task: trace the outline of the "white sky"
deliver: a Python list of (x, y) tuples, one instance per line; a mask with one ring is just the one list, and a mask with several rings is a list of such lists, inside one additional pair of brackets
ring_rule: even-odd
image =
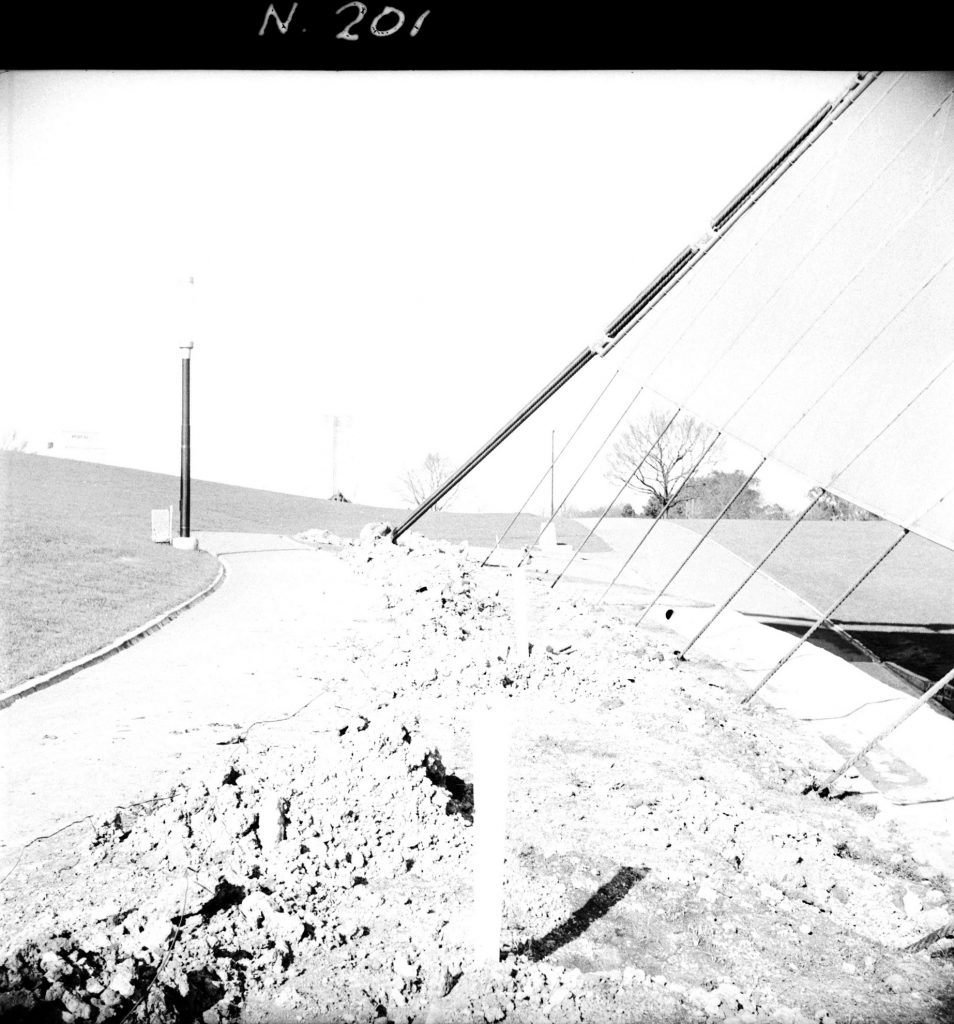
[[(400, 505), (396, 479), (433, 449), (459, 464), (584, 347), (678, 251), (701, 236), (709, 220), (849, 77), (843, 72), (362, 73), (102, 72), (8, 73), (0, 78), (0, 131), (6, 192), (0, 319), (5, 348), (0, 388), (0, 436), (14, 429), (37, 445), (73, 430), (98, 434), (95, 460), (178, 473), (180, 341), (194, 339), (192, 413), (194, 477), (326, 497), (331, 493), (331, 416), (348, 418), (339, 446), (338, 485), (352, 501)], [(628, 352), (625, 338), (612, 355), (587, 369), (469, 479), (457, 507), (492, 510), (518, 507), (548, 465), (551, 429), (561, 443)], [(620, 380), (557, 471), (558, 500), (630, 398)], [(761, 472), (764, 495), (791, 507), (803, 505), (808, 484), (780, 470)], [(604, 504), (614, 496), (600, 457), (571, 500), (578, 505)], [(747, 468), (755, 457), (729, 447), (721, 468)], [(550, 499), (545, 486), (529, 508), (540, 512)]]

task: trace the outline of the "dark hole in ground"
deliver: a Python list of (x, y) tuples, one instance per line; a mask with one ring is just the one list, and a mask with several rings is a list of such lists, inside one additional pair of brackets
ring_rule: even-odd
[(252, 952), (242, 949), (230, 949), (219, 944), (215, 944), (211, 949), (212, 956), (216, 958), (222, 958), (234, 961), (251, 960), (253, 956)]
[(191, 914), (173, 918), (172, 923), (177, 927), (181, 927), (189, 917), (200, 914), (206, 922), (220, 911), (228, 909), (240, 903), (246, 897), (246, 891), (243, 887), (235, 885), (220, 877), (212, 897), (197, 911)]
[(171, 1010), (175, 1015), (175, 1019), (186, 1021), (201, 1020), (203, 1014), (220, 1000), (226, 991), (211, 968), (203, 968), (187, 972), (186, 977), (188, 987), (184, 996), (178, 989), (171, 986), (163, 986), (167, 1010)]
[(21, 995), (24, 1002), (17, 1002), (17, 995), (6, 993), (7, 997), (3, 1013), (3, 1021), (8, 1024), (62, 1024), (63, 1006), (58, 1002), (37, 1002), (25, 991)]
[(516, 955), (527, 955), (532, 961), (539, 961), (576, 939), (586, 931), (593, 922), (601, 918), (627, 895), (634, 885), (648, 875), (650, 869), (646, 867), (637, 869), (624, 866), (576, 911), (566, 920), (540, 939), (531, 939), (521, 943), (512, 951)]
[(458, 814), (471, 824), (473, 823), (474, 807), (474, 796), (473, 785), (453, 774), (448, 774), (442, 761), (439, 751), (436, 749), (425, 756), (424, 765), (427, 778), (435, 785), (446, 790), (450, 796), (445, 811), (449, 815)]
[(454, 973), (450, 969), (445, 967), (442, 996), (446, 997), (453, 989), (463, 975), (463, 972)]

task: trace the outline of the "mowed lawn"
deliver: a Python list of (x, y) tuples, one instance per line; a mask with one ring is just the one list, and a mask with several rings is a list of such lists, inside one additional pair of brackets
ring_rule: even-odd
[[(388, 522), (396, 526), (410, 514), (410, 510), (327, 500), (195, 480), (192, 489), (192, 527), (194, 531), (209, 530), (262, 532), (292, 535), (311, 528), (325, 529), (343, 538), (355, 539), (364, 525), (373, 522)], [(450, 511), (432, 512), (420, 519), (410, 530), (434, 539), (458, 543), (465, 541), (476, 547), (491, 547), (502, 536), (501, 547), (520, 548), (535, 542), (545, 522), (539, 515), (521, 514), (509, 533), (503, 537), (514, 513), (461, 513)], [(575, 520), (558, 517), (556, 523), (559, 541), (575, 547), (586, 538), (586, 530)], [(587, 544), (587, 550), (600, 551), (610, 550), (605, 543), (594, 536)]]
[[(198, 592), (215, 578), (219, 564), (208, 553), (175, 551), (169, 545), (150, 542), (150, 510), (178, 504), (178, 477), (22, 453), (0, 452), (0, 691), (94, 651)], [(374, 521), (401, 522), (407, 511), (336, 502), (194, 480), (192, 490), (192, 530), (259, 532), (292, 535), (310, 528), (324, 528), (343, 537), (355, 538), (364, 524)], [(462, 514), (443, 512), (427, 514), (414, 529), (433, 538), (490, 547), (511, 521), (511, 514)], [(516, 548), (534, 542), (543, 522), (538, 516), (522, 515), (503, 545)], [(560, 541), (581, 542), (586, 532), (574, 521), (559, 522)]]
[(0, 454), (0, 691), (96, 650), (204, 588), (218, 573), (218, 562), (206, 553), (173, 551), (170, 546), (150, 541), (150, 509), (169, 505), (178, 495), (165, 477), (70, 461), (12, 453)]
[[(913, 533), (909, 534), (836, 612), (835, 621), (887, 625), (917, 625), (945, 629), (954, 628), (954, 552)], [(805, 521), (798, 525), (765, 566), (763, 571), (812, 603), (817, 609), (826, 610), (878, 559), (900, 533), (900, 527), (885, 521), (855, 522)], [(712, 538), (751, 564), (758, 562), (791, 523), (783, 521), (723, 520), (716, 528)], [(702, 533), (711, 521), (679, 520), (679, 524)]]
[[(954, 552), (911, 532), (832, 615), (832, 620), (846, 626), (849, 632), (885, 660), (896, 663), (927, 680), (936, 681), (954, 666)], [(900, 528), (886, 521), (848, 522), (808, 521), (801, 523), (766, 564), (764, 572), (810, 602), (818, 612), (805, 608), (804, 621), (776, 625), (795, 636), (802, 635), (808, 623), (831, 606), (859, 579), (900, 534)], [(725, 520), (716, 527), (713, 538), (752, 565), (756, 564), (789, 524), (775, 521)], [(853, 662), (863, 658), (831, 630), (819, 629), (812, 640)], [(954, 711), (954, 686), (949, 686), (938, 699)], [(686, 520), (680, 524), (701, 533), (710, 522)]]

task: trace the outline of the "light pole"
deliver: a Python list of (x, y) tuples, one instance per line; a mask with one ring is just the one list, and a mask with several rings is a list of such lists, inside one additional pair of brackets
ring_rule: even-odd
[(332, 421), (332, 499), (336, 496), (338, 491), (337, 486), (337, 455), (339, 418), (335, 414)]
[(182, 391), (181, 442), (179, 520), (179, 537), (174, 539), (173, 546), (185, 550), (194, 550), (197, 546), (195, 539), (191, 537), (190, 530), (191, 495), (191, 468), (190, 464), (191, 452), (190, 419), (190, 371), (193, 343), (191, 340), (180, 345), (181, 361)]

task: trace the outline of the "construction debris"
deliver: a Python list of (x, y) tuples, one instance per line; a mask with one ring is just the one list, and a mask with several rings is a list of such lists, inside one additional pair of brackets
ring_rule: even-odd
[[(954, 939), (938, 930), (951, 913), (951, 880), (915, 860), (896, 830), (864, 802), (821, 800), (805, 791), (838, 757), (766, 707), (739, 708), (737, 680), (717, 665), (678, 662), (675, 636), (661, 628), (633, 633), (620, 608), (594, 615), (590, 595), (569, 589), (556, 603), (546, 585), (529, 577), (530, 657), (512, 656), (512, 592), (506, 572), (480, 569), (465, 545), (440, 544), (412, 534), (395, 546), (379, 525), (338, 555), (385, 595), (389, 619), (360, 626), (353, 639), (354, 677), (340, 692), (340, 714), (319, 703), (301, 710), (304, 740), (280, 744), (281, 724), (251, 732), (246, 743), (220, 747), (212, 770), (185, 773), (179, 786), (139, 812), (110, 812), (86, 841), (67, 834), (13, 874), (0, 892), (0, 1016), (13, 1021), (218, 1021), (569, 1022), (624, 1020), (834, 1021), (839, 1019), (950, 1021)], [(467, 725), (474, 702), (490, 693), (507, 700), (515, 725), (510, 772), (502, 961), (498, 969), (475, 967), (470, 943), (472, 822), (480, 812)]]

